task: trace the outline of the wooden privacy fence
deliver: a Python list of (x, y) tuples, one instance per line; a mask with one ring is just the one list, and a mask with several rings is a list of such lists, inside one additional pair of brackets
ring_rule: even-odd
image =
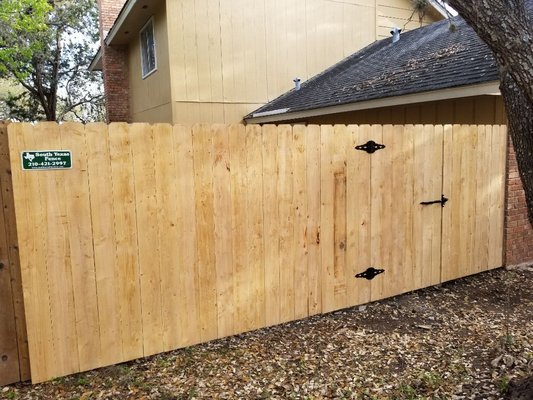
[[(9, 125), (9, 143), (32, 378), (35, 382), (174, 349), (217, 338), (372, 301), (496, 267), (502, 265), (503, 217), (506, 135), (505, 126), (354, 126), (158, 125), (43, 123)], [(71, 150), (72, 170), (22, 170), (21, 151)], [(372, 140), (386, 147), (371, 154), (353, 148)], [(372, 280), (354, 278), (372, 266), (385, 271)], [(443, 194), (449, 199), (443, 208), (440, 203), (421, 205), (425, 201), (441, 200)]]

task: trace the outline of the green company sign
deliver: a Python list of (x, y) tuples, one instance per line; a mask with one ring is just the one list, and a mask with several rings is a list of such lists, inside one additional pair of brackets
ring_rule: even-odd
[(71, 151), (67, 150), (47, 150), (43, 151), (24, 151), (21, 153), (22, 167), (23, 170), (38, 170), (61, 169), (68, 169), (72, 168), (72, 158)]

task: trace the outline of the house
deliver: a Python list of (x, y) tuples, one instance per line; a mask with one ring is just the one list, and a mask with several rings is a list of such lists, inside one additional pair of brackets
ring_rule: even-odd
[(442, 19), (448, 12), (436, 1), (432, 1), (433, 6), (423, 17), (413, 13), (411, 0), (346, 0), (342, 1), (324, 0), (193, 0), (99, 0), (102, 47), (92, 64), (92, 69), (103, 69), (109, 121), (170, 122), (239, 122), (247, 114), (274, 99), (292, 87), (294, 77), (307, 80), (328, 66), (380, 38), (387, 37), (390, 30), (396, 26), (408, 30)]
[[(355, 53), (302, 84), (298, 91), (294, 88), (244, 117), (247, 123), (358, 124), (456, 124), (495, 125), (506, 124), (505, 107), (499, 91), (499, 79), (497, 67), (493, 54), (461, 17), (454, 17), (449, 21), (445, 20), (401, 34), (399, 41), (395, 42), (390, 38), (378, 41)], [(515, 153), (509, 139), (507, 155), (505, 226), (505, 265), (533, 264), (533, 229), (528, 219), (524, 190), (519, 176)]]

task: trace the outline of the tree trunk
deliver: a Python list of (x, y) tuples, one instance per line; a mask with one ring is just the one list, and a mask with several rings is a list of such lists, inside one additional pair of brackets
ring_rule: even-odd
[(459, 13), (491, 49), (495, 55), (500, 71), (500, 88), (506, 108), (509, 132), (514, 144), (520, 176), (525, 190), (529, 219), (533, 226), (533, 24), (530, 16), (533, 11), (533, 1), (529, 0), (448, 0), (449, 4), (456, 9)]
[(502, 77), (500, 88), (505, 104), (507, 112), (509, 133), (512, 139), (516, 155), (519, 172), (525, 191), (528, 210), (529, 221), (533, 226), (533, 103), (528, 100), (526, 96), (510, 75)]

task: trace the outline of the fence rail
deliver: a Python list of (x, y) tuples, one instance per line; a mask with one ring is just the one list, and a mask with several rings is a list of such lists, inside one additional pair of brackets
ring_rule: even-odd
[[(32, 378), (35, 382), (125, 361), (218, 338), (371, 301), (502, 265), (503, 216), (506, 134), (504, 126), (333, 126), (180, 125), (39, 123), (9, 125), (9, 143)], [(71, 150), (72, 170), (21, 170), (21, 151)], [(370, 281), (353, 277), (371, 266), (385, 268), (385, 273)], [(372, 155), (353, 148), (371, 139), (386, 146)], [(445, 188), (450, 190), (447, 207), (419, 205), (421, 201), (439, 199)]]

